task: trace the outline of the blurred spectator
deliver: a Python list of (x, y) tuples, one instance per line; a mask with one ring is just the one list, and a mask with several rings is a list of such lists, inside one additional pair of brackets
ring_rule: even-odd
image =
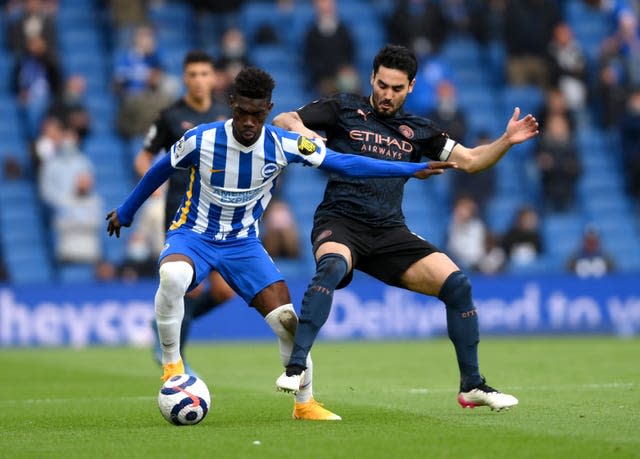
[(602, 121), (606, 127), (615, 126), (624, 112), (625, 102), (629, 90), (635, 87), (640, 87), (640, 29), (638, 19), (635, 14), (628, 12), (621, 14), (618, 28), (614, 34), (606, 39), (601, 49), (598, 82), (598, 95), (600, 100)]
[(568, 121), (564, 116), (557, 114), (552, 114), (547, 121), (545, 129), (542, 133), (537, 143), (535, 155), (541, 178), (542, 194), (545, 210), (553, 212), (562, 212), (570, 210), (574, 206), (576, 182), (581, 173), (581, 166), (576, 146), (572, 137)]
[(230, 28), (240, 26), (239, 16), (244, 0), (188, 0), (194, 10), (194, 16), (196, 19), (196, 31), (199, 48), (207, 49), (211, 43), (217, 43), (221, 41), (223, 33)]
[(136, 280), (140, 278), (149, 278), (157, 276), (157, 261), (164, 244), (165, 238), (165, 188), (161, 187), (153, 193), (140, 210), (140, 214), (137, 219), (134, 228), (127, 241), (126, 258), (121, 268), (121, 276), (129, 280)]
[(56, 118), (61, 121), (64, 127), (73, 130), (77, 133), (80, 140), (83, 140), (89, 132), (91, 121), (90, 115), (85, 104), (86, 81), (82, 75), (72, 75), (66, 80), (64, 91), (53, 101), (48, 110), (48, 116)]
[(0, 283), (2, 283), (6, 282), (10, 280), (10, 277), (4, 261), (4, 257), (1, 251), (0, 252)]
[(620, 133), (622, 153), (622, 168), (625, 178), (625, 183), (627, 191), (630, 195), (637, 198), (640, 197), (640, 87), (631, 93), (626, 105), (626, 109), (620, 124)]
[(34, 144), (32, 161), (37, 174), (40, 169), (42, 164), (55, 156), (60, 148), (62, 148), (62, 143), (64, 142), (65, 132), (62, 122), (58, 119), (53, 117), (46, 117), (42, 124), (40, 133)]
[(511, 226), (504, 235), (502, 239), (502, 246), (506, 255), (508, 262), (517, 265), (524, 265), (529, 264), (538, 258), (543, 253), (542, 239), (540, 231), (540, 220), (537, 212), (533, 207), (525, 206), (518, 210)]
[(450, 34), (467, 35), (472, 35), (478, 41), (485, 44), (489, 38), (488, 22), (489, 18), (489, 8), (488, 3), (484, 0), (442, 0), (441, 5), (442, 11)]
[(247, 53), (247, 49), (246, 38), (243, 32), (239, 28), (233, 27), (225, 31), (221, 40), (221, 50), (217, 65), (225, 73), (229, 81), (233, 81), (241, 69), (250, 65)]
[(541, 133), (545, 131), (547, 119), (554, 115), (559, 115), (565, 117), (568, 121), (570, 130), (572, 134), (576, 132), (577, 123), (576, 118), (576, 113), (568, 104), (565, 94), (557, 87), (551, 87), (544, 92), (545, 97), (543, 104), (537, 111), (538, 115), (535, 117), (537, 118), (540, 128)]
[(449, 80), (444, 79), (437, 83), (436, 92), (436, 107), (428, 112), (426, 117), (430, 119), (439, 127), (448, 133), (451, 138), (462, 142), (466, 138), (467, 130), (466, 117), (464, 112), (458, 104), (455, 85)]
[(20, 162), (15, 156), (11, 154), (7, 155), (5, 154), (3, 159), (2, 166), (2, 177), (5, 182), (20, 180), (25, 178), (25, 172)]
[(115, 47), (124, 46), (130, 41), (130, 35), (136, 27), (144, 25), (148, 19), (148, 0), (109, 0), (108, 2), (111, 25), (117, 35)]
[(93, 174), (94, 169), (92, 163), (80, 150), (78, 146), (76, 133), (71, 130), (64, 130), (58, 120), (51, 120), (47, 124), (47, 138), (41, 139), (42, 161), (39, 171), (38, 180), (40, 195), (44, 203), (53, 209), (76, 197), (79, 177), (87, 173)]
[(261, 237), (265, 249), (272, 258), (299, 258), (301, 253), (299, 231), (294, 218), (290, 209), (286, 202), (275, 197), (271, 202), (263, 217)]
[(57, 97), (62, 89), (62, 74), (58, 60), (49, 50), (47, 42), (38, 35), (27, 39), (27, 51), (19, 55), (16, 60), (13, 73), (13, 87), (18, 100), (19, 108), (28, 139), (31, 140), (35, 139), (49, 104)]
[(104, 212), (102, 200), (94, 189), (94, 175), (88, 171), (83, 171), (75, 176), (72, 193), (57, 200), (53, 214), (53, 227), (56, 237), (54, 250), (58, 261), (62, 263), (96, 263), (102, 258), (102, 245), (101, 230), (103, 230)]
[(309, 86), (322, 96), (327, 96), (338, 92), (338, 84), (337, 80), (339, 71), (344, 67), (354, 67), (355, 57), (355, 43), (351, 32), (348, 27), (339, 17), (335, 0), (313, 0), (315, 12), (314, 20), (305, 32), (303, 58), (306, 65)]
[[(451, 189), (453, 193), (454, 199), (463, 195), (472, 196), (481, 210), (494, 195), (496, 186), (496, 168), (490, 168), (481, 172), (469, 174), (456, 170), (447, 171), (451, 178)], [(492, 139), (490, 134), (486, 132), (480, 132), (473, 145), (484, 145), (490, 143)], [(455, 139), (459, 138), (450, 136)]]
[(602, 247), (599, 231), (594, 225), (589, 225), (585, 228), (580, 247), (569, 259), (567, 263), (567, 269), (571, 272), (582, 278), (595, 277), (601, 277), (615, 270), (615, 264), (612, 258)]
[(144, 25), (136, 28), (131, 45), (116, 56), (114, 75), (115, 92), (122, 99), (145, 90), (149, 87), (149, 81), (153, 78), (155, 84), (158, 84), (158, 76), (154, 75), (154, 71), (162, 73), (162, 66), (160, 54), (156, 48), (156, 43), (155, 34), (153, 30), (150, 26)]
[(147, 87), (143, 90), (127, 96), (123, 100), (118, 109), (116, 121), (116, 128), (119, 134), (126, 138), (130, 138), (144, 135), (147, 131), (149, 126), (156, 118), (162, 109), (166, 107), (174, 100), (176, 95), (172, 92), (167, 92), (161, 87), (164, 76), (163, 71), (156, 69), (152, 69), (148, 77)]
[(405, 111), (425, 117), (427, 113), (435, 108), (437, 104), (437, 88), (440, 83), (445, 80), (452, 80), (453, 71), (445, 61), (439, 56), (425, 54), (419, 59), (417, 72), (411, 96), (406, 99), (404, 107)]
[(95, 279), (99, 282), (112, 282), (118, 280), (118, 271), (116, 266), (112, 263), (106, 260), (99, 260), (95, 265), (95, 269), (94, 273)]
[(555, 0), (508, 0), (505, 15), (505, 26), (504, 41), (507, 51), (507, 77), (509, 85), (535, 85), (545, 88), (550, 84), (550, 70), (547, 55), (554, 28), (561, 20), (561, 12), (560, 8)]
[(485, 244), (487, 231), (486, 226), (480, 217), (476, 202), (472, 198), (465, 196), (461, 196), (455, 201), (452, 212), (452, 218), (448, 228), (447, 241), (447, 251), (451, 254), (454, 261), (464, 269), (477, 270), (485, 254)]
[(569, 107), (573, 110), (578, 110), (585, 107), (587, 100), (587, 61), (585, 53), (578, 42), (575, 38), (570, 25), (564, 22), (560, 22), (553, 28), (553, 37), (549, 47), (549, 53), (551, 60), (551, 81), (553, 85), (558, 87), (563, 93)]
[(504, 250), (500, 243), (499, 237), (495, 234), (489, 231), (487, 231), (485, 239), (485, 254), (480, 261), (478, 265), (478, 271), (482, 273), (482, 274), (491, 275), (499, 273), (503, 271), (506, 265), (507, 258)]
[(447, 24), (440, 3), (435, 0), (400, 0), (395, 3), (395, 7), (387, 24), (388, 40), (392, 43), (406, 46), (414, 51), (418, 58), (438, 52), (446, 37), (447, 31)]
[(39, 0), (26, 0), (21, 3), (22, 9), (16, 12), (16, 16), (14, 20), (9, 22), (8, 33), (8, 45), (10, 50), (17, 54), (28, 52), (28, 43), (31, 38), (39, 38), (43, 40), (52, 54), (57, 54), (57, 39), (58, 33), (54, 17), (55, 9), (55, 2)]

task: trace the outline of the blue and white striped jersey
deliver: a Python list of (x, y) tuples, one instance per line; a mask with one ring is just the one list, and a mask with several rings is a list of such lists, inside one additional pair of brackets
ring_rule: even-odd
[(176, 169), (190, 169), (188, 186), (181, 205), (169, 230), (182, 229), (191, 230), (213, 240), (230, 240), (258, 236), (258, 222), (272, 197), (277, 177), (288, 164), (295, 162), (317, 167), (323, 162), (326, 152), (324, 145), (320, 142), (316, 142), (319, 147), (315, 152), (307, 156), (300, 154), (297, 147), (298, 134), (286, 131), (271, 125), (265, 125), (258, 140), (248, 147), (239, 143), (232, 134), (232, 119), (200, 125), (188, 131), (170, 148), (171, 164)]

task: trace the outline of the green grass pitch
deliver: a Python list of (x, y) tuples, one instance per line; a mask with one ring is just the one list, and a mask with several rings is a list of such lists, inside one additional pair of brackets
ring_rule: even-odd
[(343, 417), (342, 422), (312, 422), (291, 420), (292, 396), (275, 392), (274, 381), (281, 371), (276, 342), (193, 344), (188, 351), (191, 363), (207, 383), (212, 394), (212, 406), (206, 419), (194, 427), (173, 427), (161, 417), (156, 404), (160, 370), (151, 359), (149, 349), (118, 348), (62, 349), (1, 349), (0, 354), (0, 457), (5, 458), (337, 458), (640, 458), (640, 340), (597, 337), (553, 338), (483, 339), (480, 349), (482, 369), (491, 385), (517, 396), (521, 404), (508, 412), (496, 413), (484, 408), (462, 410), (456, 402), (457, 374), (452, 345), (446, 340), (387, 342), (318, 342), (314, 350), (316, 398)]

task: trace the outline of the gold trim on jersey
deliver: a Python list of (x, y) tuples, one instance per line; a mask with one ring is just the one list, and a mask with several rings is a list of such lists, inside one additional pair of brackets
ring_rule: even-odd
[(191, 205), (191, 200), (193, 193), (193, 187), (195, 180), (196, 167), (191, 165), (191, 171), (189, 179), (189, 184), (186, 196), (187, 199), (182, 207), (180, 217), (177, 221), (173, 221), (169, 229), (172, 230), (176, 229), (183, 225), (186, 221)]

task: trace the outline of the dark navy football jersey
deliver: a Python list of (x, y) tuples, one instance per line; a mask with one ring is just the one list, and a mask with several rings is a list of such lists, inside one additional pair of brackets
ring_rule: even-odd
[[(305, 126), (315, 131), (324, 131), (328, 147), (338, 152), (353, 153), (384, 160), (414, 162), (420, 162), (423, 157), (443, 161), (447, 160), (455, 144), (446, 133), (437, 127), (428, 119), (400, 112), (389, 118), (377, 117), (367, 97), (346, 94), (341, 94), (310, 103), (297, 110)], [(402, 205), (405, 178), (351, 178), (331, 173), (326, 187), (323, 200), (316, 211), (315, 221), (328, 217), (347, 217), (375, 226), (396, 226), (404, 224)]]
[[(144, 149), (156, 155), (162, 152), (168, 152), (171, 146), (182, 137), (187, 130), (199, 125), (213, 122), (222, 118), (227, 118), (229, 114), (228, 107), (224, 107), (214, 104), (205, 112), (200, 112), (187, 105), (184, 99), (180, 99), (160, 112), (159, 116), (149, 129), (144, 142)], [(167, 212), (174, 213), (183, 196), (189, 181), (189, 177), (187, 171), (177, 171), (170, 177), (166, 204), (176, 208), (166, 210)]]

